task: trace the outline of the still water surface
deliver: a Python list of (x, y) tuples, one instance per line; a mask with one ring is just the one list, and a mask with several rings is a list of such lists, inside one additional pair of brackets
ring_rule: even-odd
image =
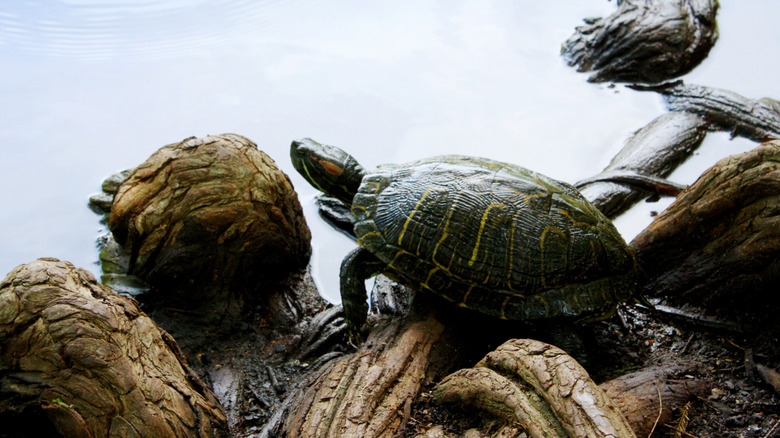
[[(59, 257), (99, 274), (94, 240), (101, 231), (97, 217), (86, 208), (87, 200), (107, 174), (140, 164), (159, 147), (192, 136), (235, 132), (254, 140), (291, 178), (301, 198), (314, 238), (313, 270), (325, 298), (338, 301), (337, 274), (341, 258), (355, 244), (326, 226), (316, 214), (313, 189), (295, 173), (287, 157), (290, 140), (306, 136), (348, 149), (368, 168), (387, 162), (401, 162), (443, 153), (475, 155), (513, 162), (571, 183), (598, 172), (618, 150), (625, 138), (664, 111), (659, 97), (623, 88), (588, 84), (584, 76), (563, 65), (558, 48), (583, 18), (612, 13), (616, 3), (602, 0), (560, 0), (552, 3), (527, 0), (430, 0), (371, 2), (350, 0), (166, 1), (49, 0), (0, 3), (0, 146), (0, 277), (17, 265), (44, 256)], [(718, 18), (722, 37), (708, 59), (684, 79), (691, 83), (729, 89), (748, 97), (779, 97), (780, 2), (772, 0), (723, 1)], [(717, 159), (752, 148), (753, 142), (711, 134), (697, 156), (672, 176), (688, 184)], [(649, 211), (663, 209), (669, 202), (643, 205), (618, 219), (617, 225), (628, 241), (651, 221)]]

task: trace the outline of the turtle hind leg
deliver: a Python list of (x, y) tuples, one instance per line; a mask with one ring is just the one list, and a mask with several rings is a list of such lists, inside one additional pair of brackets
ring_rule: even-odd
[(357, 345), (361, 340), (360, 330), (366, 321), (368, 312), (367, 295), (365, 280), (382, 272), (387, 268), (387, 264), (381, 261), (364, 247), (359, 247), (348, 253), (342, 262), (340, 272), (340, 291), (350, 340)]

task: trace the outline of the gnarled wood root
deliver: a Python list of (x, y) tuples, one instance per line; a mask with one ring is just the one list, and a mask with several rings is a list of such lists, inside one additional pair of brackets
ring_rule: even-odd
[(649, 436), (654, 427), (657, 432), (661, 425), (669, 424), (673, 419), (673, 414), (675, 410), (683, 406), (693, 397), (705, 395), (711, 387), (702, 380), (684, 377), (688, 373), (694, 371), (697, 367), (697, 363), (671, 361), (657, 366), (650, 366), (638, 371), (623, 375), (600, 385), (601, 389), (612, 399), (614, 404), (619, 407), (637, 435), (641, 437)]
[(155, 297), (170, 306), (199, 311), (216, 319), (240, 319), (249, 303), (256, 303), (264, 286), (283, 280), (288, 274), (305, 267), (310, 257), (310, 232), (303, 216), (300, 204), (288, 176), (281, 171), (270, 157), (258, 149), (251, 140), (236, 134), (192, 138), (162, 147), (128, 175), (118, 188), (111, 209), (109, 227), (117, 242), (129, 252), (128, 273), (139, 276), (149, 284)]
[(586, 20), (586, 25), (577, 27), (575, 32), (563, 45), (561, 53), (570, 66), (576, 66), (579, 72), (594, 72), (587, 80), (591, 82), (626, 82), (659, 83), (684, 74), (692, 70), (706, 57), (718, 38), (716, 18), (719, 3), (715, 0), (623, 0), (618, 2), (618, 10), (608, 17)]
[(647, 276), (646, 291), (647, 295), (681, 298), (685, 301), (728, 310), (749, 309), (752, 315), (762, 310), (756, 303), (775, 293), (780, 275), (780, 156), (780, 140), (763, 144), (750, 152), (725, 158), (708, 170), (631, 243)]
[(473, 368), (460, 370), (445, 378), (434, 390), (434, 397), (443, 402), (467, 402), (480, 409), (522, 426), (526, 433), (533, 437), (634, 437), (634, 431), (620, 411), (577, 362), (557, 347), (534, 340), (524, 339), (509, 340), (494, 351), (490, 353)]
[(286, 420), (284, 428), (285, 436), (294, 437), (394, 437), (404, 428), (410, 415), (411, 404), (420, 391), (423, 384), (428, 381), (433, 370), (431, 357), (440, 356), (442, 352), (436, 352), (436, 346), (441, 344), (444, 328), (434, 317), (428, 316), (421, 320), (393, 321), (372, 332), (360, 351), (332, 362), (313, 383), (299, 393), (298, 398), (291, 404), (297, 407)]
[(578, 182), (576, 186), (586, 198), (608, 217), (613, 218), (623, 213), (647, 195), (646, 191), (628, 185), (615, 183), (601, 178), (613, 172), (631, 171), (651, 176), (666, 177), (692, 154), (702, 142), (707, 132), (707, 122), (701, 117), (685, 112), (670, 112), (660, 116), (628, 138), (621, 150), (601, 173), (587, 180)]
[(718, 130), (730, 132), (734, 136), (741, 136), (759, 142), (780, 138), (780, 102), (771, 98), (751, 99), (731, 91), (690, 84), (686, 84), (681, 81), (676, 81), (671, 83), (651, 87), (639, 86), (633, 86), (634, 89), (645, 91), (656, 91), (663, 96), (669, 110), (673, 112), (683, 112), (696, 115), (707, 121), (711, 130)]
[(227, 436), (226, 416), (213, 394), (188, 367), (175, 341), (142, 312), (134, 300), (117, 294), (100, 284), (87, 272), (55, 259), (40, 259), (12, 271), (0, 285), (0, 422), (3, 434), (10, 436), (64, 436), (78, 438), (108, 437), (214, 437)]

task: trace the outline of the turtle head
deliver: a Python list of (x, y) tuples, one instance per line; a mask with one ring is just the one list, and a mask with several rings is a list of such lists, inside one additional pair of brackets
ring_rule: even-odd
[(365, 173), (364, 169), (353, 157), (337, 147), (321, 144), (309, 138), (293, 141), (290, 152), (293, 165), (298, 172), (313, 186), (328, 195), (335, 197), (350, 207), (354, 197)]

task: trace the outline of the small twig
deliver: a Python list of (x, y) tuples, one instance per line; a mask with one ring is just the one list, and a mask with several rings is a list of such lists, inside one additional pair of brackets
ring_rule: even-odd
[(651, 438), (659, 422), (663, 412), (662, 396), (661, 394), (660, 379), (657, 379), (657, 390), (659, 405), (659, 410), (658, 415), (655, 421), (651, 430), (648, 435), (648, 438)]
[(637, 305), (634, 308), (652, 315), (665, 317), (677, 321), (711, 329), (740, 334), (743, 333), (743, 328), (739, 324), (729, 321), (721, 320), (710, 317), (689, 312), (669, 306), (657, 304), (651, 309)]
[(699, 436), (695, 435), (692, 434), (684, 430), (681, 430), (671, 425), (664, 425), (667, 427), (679, 433), (692, 438), (700, 438)]
[(745, 347), (743, 347), (737, 344), (731, 339), (727, 339), (726, 341), (733, 346), (741, 350), (745, 350)]
[(276, 392), (277, 394), (281, 394), (285, 392), (286, 388), (279, 382), (274, 371), (270, 366), (266, 366), (265, 369), (268, 377), (270, 381), (272, 387)]
[(703, 398), (697, 395), (696, 398), (706, 407), (716, 412), (723, 413), (730, 413), (734, 411), (722, 403), (716, 403)]
[(772, 428), (765, 434), (763, 438), (768, 438), (773, 435), (773, 434), (778, 428), (779, 425), (780, 427), (780, 419), (778, 419), (774, 424)]
[(186, 309), (169, 307), (165, 309), (167, 311), (184, 314), (196, 316), (203, 316), (204, 314), (203, 312), (195, 311)]
[(754, 374), (755, 364), (753, 356), (753, 352), (752, 348), (747, 347), (744, 351), (744, 361), (745, 371), (746, 377), (748, 381), (754, 381)]
[(630, 331), (631, 330), (630, 325), (626, 318), (623, 311), (622, 312), (622, 308), (621, 308), (616, 312), (620, 320), (623, 327), (626, 331)]
[(260, 405), (264, 409), (268, 409), (272, 407), (272, 402), (271, 402), (259, 392), (251, 385), (247, 383), (244, 387), (248, 388), (251, 394), (254, 398)]
[(683, 347), (680, 353), (683, 354), (686, 352), (694, 336), (694, 333), (691, 333)]

